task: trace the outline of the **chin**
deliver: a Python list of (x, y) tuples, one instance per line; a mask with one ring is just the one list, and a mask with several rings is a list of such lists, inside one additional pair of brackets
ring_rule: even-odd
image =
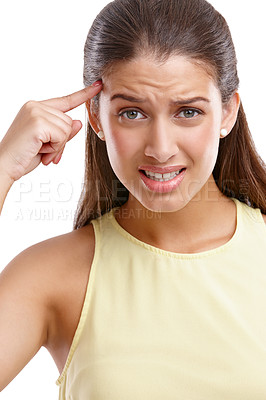
[(138, 199), (139, 203), (146, 209), (152, 212), (157, 213), (170, 213), (177, 212), (183, 209), (188, 204), (189, 200), (186, 199), (186, 200), (179, 198), (183, 196), (176, 196), (170, 193), (166, 193), (168, 194), (161, 195), (160, 198), (148, 199)]

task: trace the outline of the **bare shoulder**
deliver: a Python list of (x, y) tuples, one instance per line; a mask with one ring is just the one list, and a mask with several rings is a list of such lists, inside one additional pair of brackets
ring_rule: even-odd
[(79, 274), (83, 268), (88, 272), (88, 266), (93, 257), (94, 251), (94, 240), (93, 227), (90, 225), (81, 229), (43, 241), (28, 248), (22, 252), (11, 261), (3, 272), (3, 276), (12, 274), (14, 278), (24, 276), (30, 281), (34, 280), (37, 284), (43, 282), (49, 283), (49, 287), (52, 293), (54, 288), (66, 282), (71, 274)]
[(79, 320), (80, 314), (84, 300), (92, 262), (94, 254), (95, 239), (92, 224), (82, 228), (60, 236), (52, 238), (28, 248), (17, 257), (24, 261), (19, 263), (20, 267), (23, 263), (23, 269), (29, 269), (30, 280), (34, 280), (36, 285), (39, 285), (40, 292), (50, 312), (49, 317), (49, 331), (46, 346), (51, 352), (53, 356), (57, 348), (61, 347), (64, 341), (66, 346), (65, 355), (66, 356), (70, 346)]
[[(42, 256), (44, 259), (49, 252), (49, 258), (42, 264), (48, 275), (44, 278), (49, 289), (46, 295), (46, 300), (50, 309), (48, 325), (48, 332), (47, 341), (45, 345), (50, 352), (61, 373), (67, 358), (80, 317), (84, 301), (92, 263), (94, 255), (95, 240), (93, 226), (89, 225), (80, 229), (64, 235), (51, 239), (33, 247), (31, 251), (36, 253), (35, 260)], [(42, 277), (42, 273), (38, 276)]]
[[(20, 357), (14, 355), (14, 359), (10, 363), (10, 370), (7, 374), (6, 381), (11, 380), (14, 370), (22, 369), (41, 346), (45, 346), (51, 352), (60, 372), (65, 362), (78, 323), (86, 291), (91, 266), (94, 254), (94, 232), (91, 224), (78, 230), (41, 242), (26, 249), (12, 260), (0, 275), (0, 302), (5, 305), (0, 313), (0, 325), (6, 327), (0, 331), (0, 340), (2, 335), (3, 343), (7, 343), (10, 336), (10, 347), (6, 346), (10, 354), (11, 345), (18, 349), (24, 349)], [(16, 331), (25, 332), (19, 336), (19, 340), (16, 346), (11, 338), (16, 336)]]

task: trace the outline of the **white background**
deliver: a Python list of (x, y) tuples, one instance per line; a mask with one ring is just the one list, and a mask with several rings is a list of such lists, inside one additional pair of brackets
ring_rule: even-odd
[[(28, 99), (41, 100), (71, 93), (83, 87), (83, 48), (90, 25), (97, 14), (109, 1), (103, 0), (92, 1), (88, 0), (48, 0), (41, 2), (30, 0), (10, 0), (2, 4), (0, 14), (0, 52), (1, 56), (0, 71), (0, 139), (4, 135), (19, 109)], [(58, 166), (40, 167), (31, 174), (23, 178), (13, 186), (7, 198), (0, 224), (0, 271), (17, 254), (28, 246), (51, 237), (68, 232), (72, 229), (73, 216), (81, 188), (84, 164), (84, 141), (85, 133), (84, 127), (77, 137), (68, 145)], [(264, 160), (266, 159), (265, 118), (265, 56), (264, 52), (266, 32), (264, 5), (265, 0), (256, 0), (252, 3), (248, 0), (212, 0), (211, 2), (226, 18), (230, 26), (237, 51), (241, 84), (240, 92), (256, 146)], [(11, 384), (0, 395), (1, 400), (13, 400), (17, 398), (31, 400), (48, 400), (57, 399), (59, 389), (54, 385), (59, 373), (46, 350), (42, 349)], [(85, 126), (85, 105), (68, 114), (75, 119), (81, 119)]]

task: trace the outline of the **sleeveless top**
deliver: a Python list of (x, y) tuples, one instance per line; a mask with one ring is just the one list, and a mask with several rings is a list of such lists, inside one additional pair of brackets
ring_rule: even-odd
[(266, 229), (260, 210), (251, 208), (237, 200), (233, 199), (237, 207), (237, 227), (233, 237), (226, 244), (214, 249), (194, 254), (180, 254), (159, 249), (136, 239), (120, 226), (114, 216), (114, 210), (93, 221), (96, 245), (86, 296), (80, 319), (64, 369), (58, 380), (60, 400), (249, 400), (266, 400)]

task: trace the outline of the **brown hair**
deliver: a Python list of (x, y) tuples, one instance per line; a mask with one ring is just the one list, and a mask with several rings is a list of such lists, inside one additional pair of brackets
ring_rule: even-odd
[[(89, 32), (84, 49), (84, 84), (87, 86), (100, 79), (119, 61), (129, 61), (142, 54), (153, 54), (158, 60), (165, 61), (171, 55), (181, 55), (206, 66), (213, 74), (224, 104), (228, 102), (239, 86), (236, 55), (229, 28), (224, 18), (205, 0), (114, 0), (105, 7), (96, 18)], [(266, 188), (265, 165), (257, 153), (249, 130), (242, 104), (241, 103), (236, 124), (230, 134), (220, 142), (218, 157), (213, 173), (217, 186), (226, 196), (236, 198), (245, 203), (266, 213), (266, 203), (265, 196)], [(128, 200), (128, 191), (115, 175), (110, 165), (105, 144), (94, 133), (88, 123), (86, 146), (86, 166), (84, 186), (75, 218), (74, 229), (79, 228), (87, 224), (93, 219), (115, 207), (123, 204)]]

